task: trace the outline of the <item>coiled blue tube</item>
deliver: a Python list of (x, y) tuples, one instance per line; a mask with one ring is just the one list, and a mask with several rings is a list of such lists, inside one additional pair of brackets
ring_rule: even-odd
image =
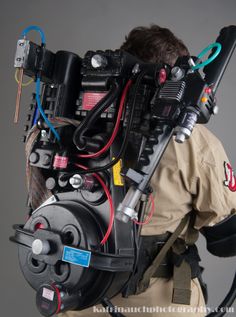
[(40, 77), (37, 77), (36, 84), (36, 98), (38, 109), (45, 122), (53, 133), (58, 141), (60, 141), (60, 137), (58, 133), (51, 123), (48, 119), (43, 110), (40, 99)]
[(213, 55), (209, 58), (203, 62), (195, 65), (196, 66), (192, 66), (192, 69), (195, 70), (199, 69), (207, 65), (213, 61), (219, 54), (222, 48), (222, 46), (221, 44), (216, 42), (217, 43), (213, 43), (206, 47), (197, 57), (197, 58), (201, 59), (208, 51), (216, 47), (217, 48)]
[(45, 35), (42, 29), (39, 27), (35, 25), (32, 25), (24, 29), (22, 33), (21, 34), (22, 37), (25, 37), (27, 34), (28, 33), (33, 30), (34, 30), (40, 33), (42, 45), (43, 43), (45, 46), (46, 42)]

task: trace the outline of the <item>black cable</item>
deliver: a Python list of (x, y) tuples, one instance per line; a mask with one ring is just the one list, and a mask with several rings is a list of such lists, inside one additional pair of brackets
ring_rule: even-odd
[[(116, 164), (120, 159), (127, 146), (128, 142), (128, 138), (130, 131), (132, 127), (133, 119), (137, 97), (137, 92), (139, 88), (141, 82), (143, 78), (146, 73), (146, 71), (142, 71), (138, 76), (136, 83), (135, 81), (134, 90), (134, 98), (130, 108), (129, 119), (128, 117), (128, 122), (125, 133), (124, 140), (122, 144), (119, 152), (117, 156), (114, 160), (102, 167), (93, 168), (86, 170), (76, 171), (77, 173), (82, 174), (92, 173), (104, 171), (110, 168)], [(64, 176), (67, 178), (68, 174)], [(71, 173), (73, 176), (74, 174)]]
[(139, 254), (140, 246), (138, 237), (137, 232), (137, 226), (134, 221), (133, 223), (134, 247), (135, 256), (134, 260), (135, 259), (134, 263), (133, 270), (125, 284), (122, 288), (120, 292), (121, 293), (123, 297), (127, 298), (129, 295), (129, 284), (130, 282), (133, 278), (136, 272), (137, 266), (138, 266)]
[(101, 303), (105, 309), (107, 309), (110, 316), (115, 317), (124, 317), (126, 316), (118, 312), (116, 312), (116, 310), (115, 306), (111, 303), (112, 302), (107, 299), (109, 298), (103, 298), (101, 302)]
[(85, 132), (89, 130), (89, 129), (96, 119), (98, 119), (103, 112), (111, 105), (118, 96), (120, 92), (120, 87), (118, 83), (117, 82), (113, 82), (112, 86), (109, 92), (97, 103), (93, 109), (89, 111), (88, 115), (86, 117), (80, 124), (76, 129), (73, 135), (73, 142), (77, 147), (78, 149), (83, 150), (86, 145), (86, 140), (85, 142), (84, 136)]
[(134, 238), (135, 254), (135, 261), (133, 270), (133, 274), (135, 273), (138, 265), (139, 256), (140, 246), (140, 242), (138, 238), (141, 236), (138, 236), (137, 230), (137, 226), (133, 220), (133, 224)]
[(228, 308), (232, 306), (236, 298), (236, 272), (234, 278), (234, 279), (230, 290), (223, 301), (218, 307), (216, 312), (213, 312), (207, 315), (206, 317), (220, 317), (224, 316), (227, 311), (225, 310)]

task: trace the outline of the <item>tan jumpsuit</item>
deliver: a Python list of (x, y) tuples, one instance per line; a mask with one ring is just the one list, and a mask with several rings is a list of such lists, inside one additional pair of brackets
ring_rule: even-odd
[[(155, 197), (155, 212), (151, 222), (142, 228), (142, 235), (156, 235), (164, 233), (167, 231), (173, 232), (185, 214), (194, 209), (196, 212), (195, 228), (199, 230), (205, 226), (210, 226), (219, 222), (227, 216), (235, 212), (236, 204), (236, 192), (233, 192), (225, 182), (227, 179), (224, 161), (229, 164), (229, 161), (221, 143), (208, 129), (201, 125), (197, 125), (194, 130), (190, 139), (183, 144), (178, 144), (172, 139), (152, 179), (152, 184)], [(204, 308), (205, 304), (200, 285), (197, 279), (193, 279), (191, 283), (192, 292), (190, 305), (181, 305), (171, 303), (173, 287), (173, 279), (152, 278), (150, 286), (144, 293), (123, 298), (119, 295), (112, 299), (113, 305), (124, 308), (122, 313), (126, 316), (152, 316), (167, 317), (194, 316), (196, 317), (205, 316)], [(82, 311), (68, 312), (58, 316), (65, 317), (110, 316), (105, 312), (101, 312), (102, 306), (97, 304), (96, 306)], [(186, 230), (182, 234), (182, 238), (184, 238)]]

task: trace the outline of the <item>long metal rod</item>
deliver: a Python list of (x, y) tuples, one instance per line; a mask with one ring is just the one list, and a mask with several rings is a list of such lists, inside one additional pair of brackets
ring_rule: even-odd
[(20, 104), (22, 88), (23, 74), (24, 74), (23, 69), (24, 68), (20, 68), (19, 73), (19, 79), (17, 92), (16, 101), (16, 105), (14, 119), (14, 123), (18, 123), (20, 108)]

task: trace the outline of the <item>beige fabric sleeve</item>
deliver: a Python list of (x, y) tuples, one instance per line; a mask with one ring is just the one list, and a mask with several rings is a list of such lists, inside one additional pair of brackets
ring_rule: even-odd
[[(195, 224), (195, 228), (199, 229), (205, 226), (213, 225), (219, 222), (231, 214), (235, 212), (236, 206), (236, 191), (233, 191), (225, 182), (227, 178), (226, 173), (226, 164), (230, 164), (229, 160), (221, 143), (218, 139), (205, 128), (201, 128), (197, 136), (196, 142), (200, 145), (197, 152), (200, 159), (198, 163), (195, 177), (193, 177), (190, 190), (193, 196), (193, 207), (197, 213)], [(232, 171), (231, 172), (231, 182), (234, 182)]]
[(155, 204), (155, 212), (151, 222), (142, 228), (142, 235), (148, 235), (161, 234), (167, 231), (173, 232), (177, 227), (183, 216), (194, 208), (196, 211), (195, 229), (200, 229), (205, 226), (213, 225), (229, 215), (236, 209), (236, 191), (232, 192), (228, 187), (224, 185), (224, 181), (226, 180), (224, 162), (229, 162), (228, 158), (221, 143), (207, 128), (202, 125), (197, 125), (194, 130), (190, 139), (182, 144), (176, 143), (173, 138), (167, 148), (160, 163), (153, 176), (151, 183), (154, 192)]

